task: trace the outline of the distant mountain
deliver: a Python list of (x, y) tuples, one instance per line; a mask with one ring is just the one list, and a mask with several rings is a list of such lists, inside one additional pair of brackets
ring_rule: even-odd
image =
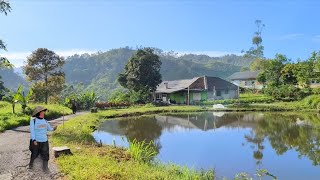
[(22, 67), (13, 68), (14, 73), (15, 73), (20, 76), (22, 77), (26, 77), (25, 76), (23, 72), (23, 67), (21, 66)]
[(4, 83), (4, 87), (8, 88), (8, 89), (16, 91), (19, 86), (19, 85), (23, 85), (25, 90), (29, 88), (29, 84), (28, 83), (22, 76), (15, 73), (13, 69), (0, 69), (0, 76), (2, 77), (1, 79)]
[[(95, 91), (102, 99), (107, 99), (115, 89), (122, 89), (117, 81), (118, 74), (124, 70), (125, 65), (130, 57), (134, 54), (135, 50), (127, 48), (118, 48), (120, 49), (115, 49), (105, 52), (100, 52), (93, 54), (74, 55), (66, 59), (66, 62), (63, 68), (66, 76), (66, 82), (74, 87), (81, 87), (81, 91), (91, 90)], [(229, 55), (221, 57), (211, 57), (204, 55), (198, 55), (190, 54), (178, 57), (176, 56), (164, 53), (159, 53), (162, 63), (161, 72), (163, 80), (173, 80), (191, 78), (204, 75), (225, 78), (236, 72), (240, 71), (241, 67), (244, 66), (248, 67), (252, 60), (244, 58), (241, 56), (233, 55)]]

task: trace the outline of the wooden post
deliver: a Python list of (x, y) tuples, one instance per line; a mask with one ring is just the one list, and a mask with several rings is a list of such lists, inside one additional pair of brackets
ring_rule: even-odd
[(238, 105), (240, 105), (240, 86), (238, 86)]
[(188, 85), (188, 93), (187, 104), (189, 107), (190, 101), (190, 89)]

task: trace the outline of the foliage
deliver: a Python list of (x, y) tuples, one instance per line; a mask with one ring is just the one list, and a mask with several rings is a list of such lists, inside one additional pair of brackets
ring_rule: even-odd
[(128, 151), (133, 158), (138, 161), (141, 161), (146, 163), (150, 163), (157, 154), (157, 152), (154, 147), (155, 145), (153, 141), (151, 141), (147, 143), (144, 141), (137, 141), (135, 138), (133, 141), (129, 141), (129, 146)]
[[(5, 0), (0, 0), (0, 13), (4, 13), (6, 15), (11, 11), (11, 7), (9, 3)], [(6, 67), (7, 68), (12, 68), (13, 66), (9, 61), (7, 58), (3, 57), (0, 56), (0, 68)], [(0, 39), (0, 50), (2, 49), (6, 51), (6, 46), (4, 42)]]
[(29, 81), (33, 81), (35, 82), (32, 86), (34, 93), (34, 97), (37, 102), (43, 102), (48, 103), (48, 98), (51, 96), (58, 96), (63, 89), (63, 85), (65, 81), (64, 74), (61, 70), (64, 63), (64, 58), (59, 56), (52, 51), (45, 48), (38, 48), (37, 50), (33, 51), (31, 55), (27, 59), (27, 64), (24, 68), (25, 73)]
[(293, 85), (286, 84), (286, 85), (271, 86), (271, 85), (264, 88), (263, 91), (266, 94), (270, 96), (271, 96), (277, 100), (285, 100), (290, 101), (297, 100), (301, 99), (310, 94), (310, 93), (300, 89)]
[[(31, 88), (26, 96), (23, 90), (23, 86), (19, 86), (19, 87), (15, 93), (14, 93), (12, 101), (13, 113), (15, 113), (14, 111), (14, 107), (16, 103), (20, 103), (22, 107), (22, 112), (27, 114), (30, 115), (31, 115), (31, 109), (26, 105), (29, 103), (30, 97), (31, 97), (33, 93), (32, 89)], [(27, 112), (26, 110), (27, 108)]]
[(146, 48), (142, 49), (139, 49), (129, 60), (125, 67), (124, 72), (119, 74), (118, 82), (125, 88), (129, 89), (130, 92), (134, 92), (136, 93), (134, 98), (138, 98), (134, 101), (141, 101), (145, 102), (148, 101), (148, 98), (145, 98), (146, 93), (148, 96), (150, 91), (155, 91), (157, 86), (161, 83), (161, 73), (160, 75), (161, 62), (158, 55), (155, 54), (153, 48)]
[(96, 102), (98, 99), (98, 98), (94, 92), (90, 92), (88, 91), (86, 92), (81, 94), (75, 95), (77, 94), (72, 94), (66, 97), (64, 101), (64, 105), (70, 108), (71, 108), (71, 103), (73, 99), (76, 103), (78, 111), (79, 110), (88, 110), (93, 107), (94, 107)]
[(113, 103), (117, 103), (134, 104), (139, 104), (144, 103), (148, 101), (149, 101), (149, 96), (150, 96), (148, 92), (144, 92), (143, 90), (137, 91), (139, 92), (131, 91), (125, 91), (117, 90), (113, 92), (109, 100), (109, 102)]
[(125, 102), (101, 102), (99, 101), (95, 103), (95, 107), (99, 108), (100, 109), (113, 108), (117, 107), (116, 108), (126, 107), (130, 106), (130, 104)]
[(262, 58), (256, 58), (250, 65), (250, 71), (255, 71), (264, 70), (267, 64), (267, 60), (266, 60)]
[(312, 108), (316, 109), (320, 107), (320, 95), (312, 95), (310, 96), (309, 96), (303, 99), (302, 102), (304, 105)]
[(274, 102), (274, 98), (273, 97), (262, 94), (255, 94), (249, 93), (251, 94), (240, 94), (240, 100), (238, 99), (226, 99), (222, 100), (208, 101), (203, 102), (204, 105), (222, 104), (226, 105), (229, 104), (246, 103), (244, 104), (259, 103), (269, 103)]

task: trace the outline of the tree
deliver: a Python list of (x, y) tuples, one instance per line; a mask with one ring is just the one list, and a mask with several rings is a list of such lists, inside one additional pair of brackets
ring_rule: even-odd
[(281, 84), (280, 78), (281, 76), (281, 71), (285, 65), (288, 61), (287, 57), (283, 55), (279, 54), (276, 54), (276, 57), (273, 59), (269, 60), (265, 68), (264, 73), (263, 71), (266, 81), (266, 83), (271, 86), (277, 86)]
[[(162, 83), (160, 71), (161, 66), (161, 62), (158, 55), (155, 54), (153, 48), (143, 48), (138, 50), (129, 60), (125, 67), (125, 71), (119, 74), (118, 81), (120, 85), (130, 90), (131, 91), (138, 92), (142, 95), (148, 94), (152, 91), (155, 91), (158, 84)], [(143, 100), (146, 101), (146, 99)]]
[[(7, 1), (1, 0), (0, 1), (0, 13), (5, 13), (3, 14), (7, 15), (7, 13), (11, 11), (11, 7), (9, 3)], [(9, 61), (7, 58), (3, 57), (2, 58), (0, 54), (0, 68), (12, 68), (13, 66)], [(3, 95), (3, 94), (6, 89), (3, 85), (3, 81), (1, 79), (1, 75), (0, 77), (0, 93), (2, 97)], [(5, 43), (0, 39), (0, 49), (7, 51)]]
[(254, 33), (254, 37), (253, 35), (252, 41), (253, 47), (252, 47), (247, 51), (245, 52), (245, 56), (249, 57), (258, 58), (263, 58), (264, 56), (263, 52), (264, 50), (264, 46), (262, 46), (262, 31), (265, 26), (266, 25), (261, 23), (263, 22), (260, 20), (256, 20), (255, 23), (257, 27), (257, 31), (255, 32)]
[(294, 73), (296, 66), (296, 65), (292, 63), (289, 63), (285, 65), (282, 69), (280, 73), (281, 73), (280, 80), (283, 84), (287, 84), (296, 85), (297, 83), (297, 79)]
[(65, 80), (64, 74), (61, 70), (64, 63), (64, 58), (59, 56), (52, 51), (45, 48), (39, 48), (32, 53), (27, 59), (27, 64), (24, 68), (24, 70), (28, 80), (35, 83), (32, 86), (32, 88), (34, 95), (36, 101), (48, 103), (48, 98), (51, 96), (58, 96), (63, 89), (63, 87)]
[[(0, 13), (4, 13), (6, 15), (11, 11), (11, 7), (9, 3), (5, 0), (0, 0)], [(0, 68), (7, 67), (12, 68), (13, 66), (9, 61), (7, 58), (3, 57), (0, 56)], [(0, 51), (1, 49), (7, 51), (6, 46), (6, 45), (0, 38)]]
[(250, 65), (250, 71), (255, 71), (264, 70), (264, 68), (265, 68), (267, 64), (267, 60), (259, 58), (256, 58)]

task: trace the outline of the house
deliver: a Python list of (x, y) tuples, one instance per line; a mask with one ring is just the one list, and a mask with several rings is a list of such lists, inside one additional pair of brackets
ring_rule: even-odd
[(228, 99), (238, 98), (238, 86), (235, 85), (227, 81), (217, 77), (201, 76), (203, 77), (196, 77), (191, 79), (187, 79), (170, 81), (164, 81), (158, 86), (154, 97), (156, 101), (161, 101), (179, 104), (195, 104), (201, 101), (209, 100)]
[(256, 89), (261, 89), (263, 88), (263, 84), (262, 84), (257, 81), (257, 77), (260, 72), (261, 71), (246, 71), (244, 72), (237, 72), (233, 74), (227, 78), (229, 80), (234, 84), (239, 86), (243, 88)]
[(315, 69), (314, 74), (315, 74), (314, 78), (311, 78), (310, 81), (310, 87), (313, 88), (320, 88), (320, 71), (316, 71)]

